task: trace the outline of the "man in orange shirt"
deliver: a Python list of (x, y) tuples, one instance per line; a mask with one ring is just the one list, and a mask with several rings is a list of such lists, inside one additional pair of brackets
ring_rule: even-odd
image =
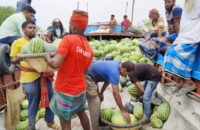
[(88, 23), (88, 15), (86, 12), (78, 10), (74, 10), (72, 16), (70, 20), (70, 25), (69, 29), (71, 34), (64, 37), (59, 46), (56, 55), (51, 57), (50, 54), (45, 57), (45, 59), (49, 65), (53, 68), (59, 68), (58, 71), (57, 78), (55, 84), (55, 92), (54, 96), (51, 101), (50, 106), (52, 110), (60, 119), (60, 123), (63, 130), (71, 130), (71, 118), (76, 112), (81, 121), (82, 126), (84, 130), (90, 130), (89, 120), (85, 112), (84, 108), (86, 100), (86, 87), (85, 83), (84, 74), (90, 66), (93, 56), (93, 52), (86, 39), (83, 35)]

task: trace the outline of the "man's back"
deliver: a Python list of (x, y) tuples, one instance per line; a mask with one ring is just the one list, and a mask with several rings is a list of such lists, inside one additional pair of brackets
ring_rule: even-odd
[(24, 34), (22, 30), (22, 26), (21, 28), (23, 22), (27, 21), (26, 20), (25, 15), (24, 17), (23, 13), (18, 13), (14, 14), (10, 16), (1, 24), (0, 29), (0, 39), (11, 36), (23, 36)]
[(87, 41), (83, 36), (77, 35), (67, 35), (69, 36), (65, 36), (61, 42), (57, 51), (57, 53), (65, 57), (65, 58), (63, 62), (58, 71), (58, 73), (55, 85), (55, 90), (64, 93), (75, 95), (81, 92), (85, 91), (86, 87), (85, 86), (84, 73), (86, 69), (90, 66), (93, 56), (92, 50)]
[(91, 77), (96, 83), (101, 82), (109, 82), (117, 86), (118, 86), (119, 81), (120, 77), (120, 62), (116, 61), (102, 61), (94, 63), (93, 63), (88, 70), (88, 71), (87, 75), (91, 76)]

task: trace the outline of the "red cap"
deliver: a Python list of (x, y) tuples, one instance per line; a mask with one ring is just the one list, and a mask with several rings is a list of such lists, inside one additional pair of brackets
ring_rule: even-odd
[(88, 24), (88, 13), (80, 10), (74, 10), (72, 15), (70, 19), (71, 24), (72, 23), (78, 27), (83, 29), (87, 29), (86, 28)]

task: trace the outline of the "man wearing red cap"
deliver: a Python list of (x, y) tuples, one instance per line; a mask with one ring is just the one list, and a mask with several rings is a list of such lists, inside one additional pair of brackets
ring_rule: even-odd
[(83, 35), (88, 23), (88, 15), (86, 12), (78, 10), (74, 10), (72, 16), (70, 20), (70, 25), (69, 29), (71, 35), (68, 35), (63, 38), (57, 50), (57, 53), (52, 57), (48, 54), (45, 59), (49, 65), (53, 68), (59, 68), (58, 71), (57, 78), (55, 84), (55, 93), (51, 101), (50, 106), (52, 110), (60, 119), (60, 123), (63, 130), (71, 130), (71, 119), (74, 114), (77, 114), (81, 121), (82, 126), (84, 130), (90, 130), (89, 120), (85, 112), (84, 108), (86, 100), (86, 87), (85, 83), (84, 74), (90, 66), (93, 56), (93, 52), (86, 39)]

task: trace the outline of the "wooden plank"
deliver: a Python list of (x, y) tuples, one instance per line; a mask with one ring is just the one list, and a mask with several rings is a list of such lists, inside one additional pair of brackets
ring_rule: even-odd
[[(17, 57), (22, 58), (32, 58), (43, 57), (47, 55), (48, 53), (40, 53), (36, 54), (18, 54)], [(57, 53), (49, 53), (49, 54), (53, 56), (54, 55)]]
[(196, 93), (200, 95), (200, 80), (195, 80), (196, 89)]

